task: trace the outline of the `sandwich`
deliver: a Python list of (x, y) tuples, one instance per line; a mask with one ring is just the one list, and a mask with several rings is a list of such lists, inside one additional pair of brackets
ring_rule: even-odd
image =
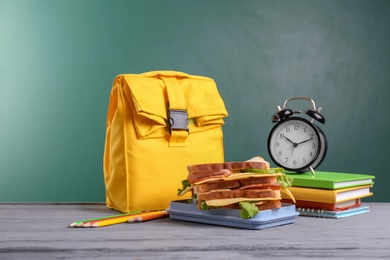
[(187, 179), (182, 181), (182, 188), (178, 190), (178, 195), (181, 196), (188, 192), (192, 191), (192, 199), (195, 199), (198, 209), (205, 210), (220, 208), (240, 209), (240, 216), (243, 218), (250, 218), (256, 215), (259, 210), (276, 209), (281, 207), (281, 192), (285, 192), (293, 201), (295, 201), (288, 189), (291, 185), (292, 180), (285, 175), (282, 168), (270, 168), (270, 164), (261, 157), (257, 156), (247, 161), (187, 165), (188, 172)]

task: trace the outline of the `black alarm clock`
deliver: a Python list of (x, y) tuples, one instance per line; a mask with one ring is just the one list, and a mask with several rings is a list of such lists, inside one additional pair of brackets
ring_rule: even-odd
[[(327, 140), (325, 135), (321, 129), (314, 122), (325, 123), (325, 119), (321, 113), (321, 108), (316, 108), (315, 103), (312, 99), (305, 97), (290, 97), (284, 103), (283, 108), (277, 107), (278, 111), (272, 116), (272, 122), (277, 124), (272, 129), (268, 138), (268, 151), (271, 158), (275, 164), (287, 170), (299, 173), (308, 172), (315, 174), (314, 169), (318, 167), (323, 161), (327, 152)], [(301, 114), (301, 110), (294, 110), (287, 108), (287, 103), (292, 100), (306, 100), (312, 103), (312, 109), (305, 110), (305, 114), (310, 117), (310, 121), (302, 117), (292, 116)]]

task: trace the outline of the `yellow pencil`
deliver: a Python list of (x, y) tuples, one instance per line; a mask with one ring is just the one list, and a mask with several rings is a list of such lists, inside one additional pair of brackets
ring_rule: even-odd
[(168, 217), (169, 215), (170, 214), (166, 211), (162, 211), (160, 212), (162, 213), (158, 212), (160, 214), (142, 214), (142, 216), (133, 217), (128, 220), (127, 222), (131, 223), (134, 222), (141, 222), (155, 219), (160, 218)]
[(114, 218), (126, 216), (132, 215), (144, 212), (146, 211), (134, 211), (132, 212), (131, 212), (123, 214), (119, 214), (115, 215), (107, 216), (96, 218), (86, 220), (82, 220), (74, 222), (69, 225), (71, 227), (82, 227), (87, 223), (104, 219)]
[(135, 214), (129, 216), (117, 217), (115, 218), (98, 220), (90, 222), (84, 224), (84, 227), (100, 227), (117, 224), (128, 222), (129, 219), (132, 219), (140, 217), (144, 218), (153, 219), (161, 218), (167, 216), (167, 212), (165, 211), (150, 211), (152, 212), (147, 212), (143, 213)]

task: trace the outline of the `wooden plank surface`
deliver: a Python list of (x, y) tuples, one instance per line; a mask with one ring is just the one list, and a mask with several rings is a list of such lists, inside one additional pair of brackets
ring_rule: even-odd
[(142, 223), (122, 224), (99, 228), (68, 228), (69, 223), (79, 220), (117, 214), (103, 205), (87, 204), (0, 204), (0, 259), (109, 259), (247, 259), (294, 258), (301, 259), (308, 258), (315, 259), (328, 258), (341, 259), (345, 258), (368, 259), (379, 258), (390, 259), (390, 203), (365, 203), (370, 209), (369, 213), (342, 219), (331, 219), (307, 217), (298, 217), (295, 223), (262, 230), (247, 230), (179, 221), (168, 219), (160, 219)]

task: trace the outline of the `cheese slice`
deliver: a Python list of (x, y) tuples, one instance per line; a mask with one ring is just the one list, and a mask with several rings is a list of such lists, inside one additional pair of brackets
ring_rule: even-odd
[(260, 178), (267, 177), (280, 176), (283, 174), (281, 173), (275, 173), (271, 174), (263, 173), (265, 174), (249, 172), (245, 172), (243, 173), (234, 173), (228, 176), (224, 177), (222, 177), (224, 181), (225, 180), (231, 180), (249, 178)]
[(213, 177), (215, 178), (210, 178), (199, 181), (194, 183), (193, 185), (198, 185), (203, 184), (209, 182), (211, 182), (220, 181), (224, 179), (221, 177)]
[(264, 201), (277, 200), (281, 200), (280, 196), (279, 198), (238, 198), (224, 199), (206, 200), (205, 202), (208, 206), (215, 207), (224, 206), (233, 204), (238, 203), (242, 201)]
[(210, 182), (214, 182), (223, 180), (225, 181), (238, 179), (251, 178), (260, 178), (277, 176), (281, 176), (283, 174), (281, 173), (275, 173), (271, 174), (265, 173), (242, 172), (237, 172), (239, 173), (232, 173), (231, 175), (225, 176), (220, 176), (209, 178), (204, 179), (194, 183), (193, 185), (198, 185)]
[(280, 191), (281, 191), (287, 195), (295, 204), (296, 202), (296, 201), (293, 195), (289, 189), (282, 186), (281, 187)]
[(194, 186), (190, 186), (186, 188), (187, 189), (182, 190), (178, 196), (181, 197), (182, 196), (194, 188)]

